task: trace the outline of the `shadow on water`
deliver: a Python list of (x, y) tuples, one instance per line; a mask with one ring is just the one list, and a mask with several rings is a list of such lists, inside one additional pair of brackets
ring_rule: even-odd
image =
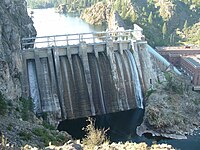
[[(142, 137), (137, 136), (136, 133), (136, 127), (141, 124), (143, 117), (144, 113), (144, 109), (134, 109), (136, 110), (132, 110), (114, 113), (103, 115), (93, 117), (96, 121), (95, 123), (97, 128), (106, 128), (104, 129), (110, 128), (110, 129), (107, 133), (108, 136), (112, 142), (116, 142), (123, 141), (121, 142), (131, 141), (139, 143), (140, 142), (145, 142), (149, 145), (156, 142), (157, 143), (164, 143), (169, 144), (176, 148), (178, 150), (199, 150), (200, 148), (200, 131), (196, 131), (194, 136), (188, 136), (187, 135), (188, 139), (181, 140), (169, 139), (161, 137), (154, 137), (150, 134), (143, 135)], [(78, 139), (80, 139), (84, 137), (85, 133), (82, 129), (87, 126), (87, 118), (78, 118), (80, 119), (69, 120), (65, 120), (61, 122), (58, 126), (58, 130), (66, 131), (70, 134), (71, 134), (73, 138)]]
[[(136, 136), (136, 127), (141, 124), (144, 113), (144, 110), (142, 109), (136, 109), (132, 110), (114, 113), (92, 117), (93, 118), (96, 120), (95, 123), (96, 127), (99, 128), (105, 128), (105, 129), (109, 128), (109, 130), (107, 133), (107, 134), (111, 141), (123, 141), (124, 139), (129, 140), (130, 140)], [(60, 123), (58, 126), (58, 130), (66, 131), (70, 134), (76, 139), (84, 137), (85, 133), (82, 129), (87, 125), (87, 118), (78, 118), (80, 119), (69, 120), (65, 120), (61, 122)]]

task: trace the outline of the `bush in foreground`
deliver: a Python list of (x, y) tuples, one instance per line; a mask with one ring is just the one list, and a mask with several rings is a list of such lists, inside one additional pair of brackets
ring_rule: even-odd
[(83, 138), (82, 142), (84, 149), (91, 150), (93, 150), (95, 146), (99, 146), (103, 144), (104, 143), (109, 143), (109, 141), (107, 137), (106, 136), (106, 131), (107, 133), (108, 129), (107, 130), (103, 129), (99, 129), (95, 128), (95, 120), (91, 118), (88, 118), (87, 122), (88, 120), (89, 124), (85, 127), (87, 128), (82, 129), (86, 131), (86, 135), (85, 138)]

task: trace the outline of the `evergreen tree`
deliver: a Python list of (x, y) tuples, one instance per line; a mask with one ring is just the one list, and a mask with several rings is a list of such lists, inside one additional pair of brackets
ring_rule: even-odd
[[(121, 5), (121, 14), (122, 18), (125, 18), (127, 12), (126, 8), (127, 6), (126, 5), (126, 1), (124, 1)], [(120, 3), (121, 3), (121, 2), (120, 1)]]
[(153, 23), (153, 15), (151, 11), (148, 18), (148, 23), (151, 24)]
[(167, 23), (165, 21), (162, 28), (163, 38), (164, 40), (165, 38), (165, 36), (167, 32)]
[(188, 26), (187, 21), (188, 20), (185, 20), (183, 29), (186, 30)]
[(115, 9), (120, 13), (121, 13), (122, 9), (122, 5), (121, 0), (116, 0), (114, 4)]

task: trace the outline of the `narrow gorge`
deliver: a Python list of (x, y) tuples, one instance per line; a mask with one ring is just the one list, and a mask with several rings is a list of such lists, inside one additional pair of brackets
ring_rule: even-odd
[[(187, 139), (187, 135), (191, 135), (194, 131), (199, 129), (200, 123), (200, 110), (199, 93), (192, 90), (190, 80), (155, 51), (147, 42), (143, 33), (143, 29), (136, 24), (127, 25), (121, 17), (119, 12), (114, 10), (111, 5), (104, 3), (98, 3), (90, 8), (85, 9), (81, 17), (91, 24), (107, 24), (109, 31), (98, 33), (91, 33), (93, 37), (86, 37), (84, 41), (84, 34), (77, 33), (64, 35), (65, 41), (65, 45), (56, 45), (56, 35), (49, 36), (47, 42), (49, 45), (45, 47), (37, 47), (33, 45), (37, 33), (33, 25), (33, 20), (27, 15), (27, 5), (25, 0), (2, 0), (0, 4), (0, 90), (0, 115), (3, 114), (0, 118), (0, 136), (4, 134), (7, 140), (18, 147), (23, 146), (27, 143), (35, 146), (46, 147), (52, 140), (54, 145), (58, 140), (62, 144), (72, 138), (68, 133), (61, 131), (66, 129), (68, 125), (75, 128), (81, 124), (78, 119), (94, 116), (101, 118), (101, 124), (108, 123), (114, 124), (114, 131), (120, 136), (124, 135), (134, 140), (136, 126), (139, 126), (138, 121), (143, 119), (143, 123), (137, 128), (137, 134), (141, 136), (147, 134), (177, 139)], [(130, 1), (129, 5), (130, 13), (135, 13), (134, 7)], [(70, 36), (72, 36), (71, 40), (78, 40), (77, 44), (69, 44)], [(68, 121), (76, 119), (75, 123), (70, 124)], [(117, 125), (124, 127), (117, 130)], [(49, 129), (56, 128), (62, 132)], [(127, 30), (127, 26), (131, 27), (131, 30)], [(51, 38), (53, 39), (50, 44), (48, 43)], [(80, 132), (75, 129), (74, 133)], [(123, 129), (128, 132), (123, 133)], [(88, 38), (92, 41), (87, 42)], [(25, 38), (26, 42), (21, 40)], [(6, 108), (5, 112), (1, 111)], [(138, 114), (136, 110), (140, 110)]]

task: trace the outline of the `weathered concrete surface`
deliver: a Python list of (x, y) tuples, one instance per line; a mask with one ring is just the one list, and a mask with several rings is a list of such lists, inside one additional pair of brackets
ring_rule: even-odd
[[(25, 68), (23, 73), (26, 77), (24, 86), (26, 90), (24, 93), (33, 97), (33, 101), (37, 109), (35, 112), (39, 114), (46, 113), (50, 116), (47, 120), (53, 124), (57, 121), (68, 119), (73, 119), (83, 117), (92, 116), (115, 112), (132, 109), (137, 107), (134, 97), (137, 97), (134, 85), (133, 69), (131, 71), (131, 62), (129, 57), (125, 53), (130, 49), (131, 45), (130, 40), (120, 41), (113, 41), (109, 35), (106, 42), (96, 43), (87, 43), (82, 41), (80, 44), (57, 47), (38, 48), (26, 49), (23, 50), (23, 59), (24, 67), (28, 66), (28, 69)], [(38, 84), (34, 86), (31, 86), (31, 82), (37, 82)], [(33, 91), (28, 89), (34, 89)], [(35, 76), (31, 74), (35, 74)]]
[(152, 59), (150, 54), (147, 49), (147, 43), (143, 43), (137, 42), (139, 43), (133, 43), (133, 54), (136, 61), (137, 66), (140, 74), (141, 81), (143, 85), (143, 90), (146, 91), (153, 88), (156, 83), (157, 83), (157, 79), (158, 73), (159, 68), (156, 68), (155, 64), (153, 64), (154, 60)]

